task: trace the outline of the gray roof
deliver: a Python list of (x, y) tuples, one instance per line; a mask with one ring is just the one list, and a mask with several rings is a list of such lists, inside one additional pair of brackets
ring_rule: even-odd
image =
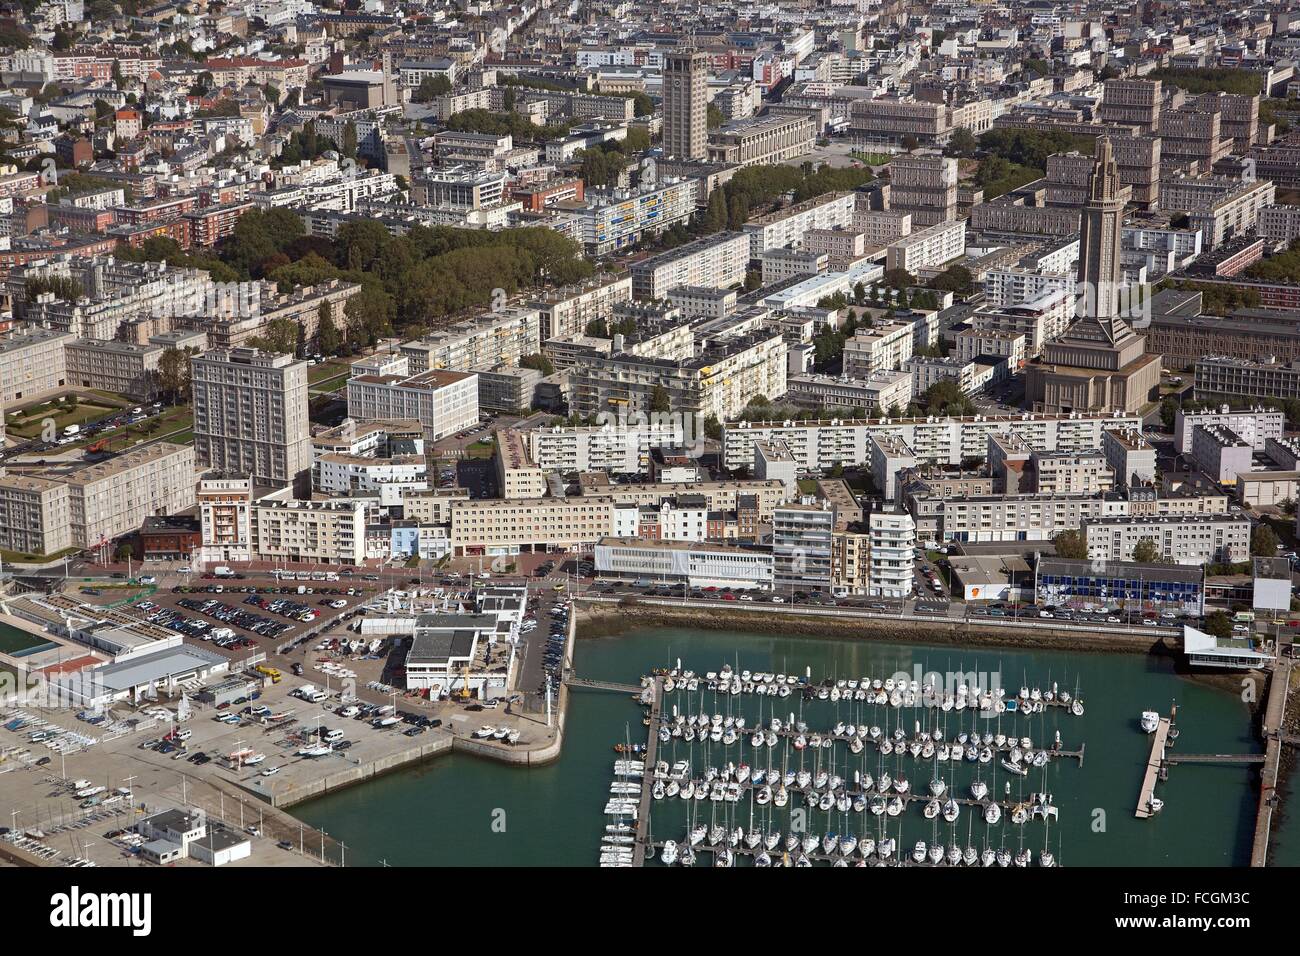
[(96, 676), (101, 679), (106, 689), (113, 691), (124, 691), (154, 681), (164, 680), (174, 675), (188, 673), (192, 671), (210, 669), (215, 665), (225, 663), (225, 658), (202, 648), (187, 646), (179, 646), (148, 654), (136, 658), (107, 665), (96, 670)]
[(452, 658), (468, 658), (472, 655), (478, 631), (471, 629), (437, 630), (431, 633), (416, 633), (407, 656), (407, 664), (445, 664)]

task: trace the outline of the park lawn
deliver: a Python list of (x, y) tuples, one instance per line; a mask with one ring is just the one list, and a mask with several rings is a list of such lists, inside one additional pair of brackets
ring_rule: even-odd
[(121, 451), (147, 440), (160, 438), (172, 432), (180, 431), (183, 433), (168, 440), (178, 443), (184, 443), (192, 439), (192, 434), (189, 430), (193, 420), (192, 410), (189, 406), (181, 405), (169, 408), (136, 424), (122, 427), (110, 432), (103, 432), (82, 444), (92, 444), (96, 441), (108, 439), (108, 451)]
[(803, 494), (815, 494), (817, 489), (817, 481), (814, 479), (799, 479), (797, 482), (798, 489)]
[(347, 374), (341, 374), (309, 385), (310, 389), (318, 393), (332, 392), (344, 386), (350, 376)]
[(491, 441), (477, 441), (465, 447), (466, 458), (475, 458), (488, 459), (494, 456), (496, 448), (495, 442)]
[(342, 376), (346, 377), (350, 371), (350, 366), (340, 361), (328, 360), (308, 369), (308, 385), (315, 386), (321, 382)]
[(63, 557), (79, 553), (80, 549), (74, 547), (65, 549), (50, 555), (38, 555), (28, 554), (7, 549), (0, 549), (0, 559), (7, 563), (42, 563), (59, 559)]
[(36, 438), (40, 436), (44, 422), (48, 417), (53, 419), (56, 430), (60, 432), (68, 425), (81, 424), (104, 417), (115, 411), (117, 407), (109, 405), (79, 401), (71, 408), (67, 410), (53, 402), (46, 402), (24, 409), (12, 414), (7, 421), (7, 432), (23, 438)]

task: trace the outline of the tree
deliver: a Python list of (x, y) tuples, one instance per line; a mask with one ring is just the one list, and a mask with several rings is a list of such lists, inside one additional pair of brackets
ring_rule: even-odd
[(162, 394), (166, 395), (173, 404), (182, 404), (190, 400), (190, 356), (195, 350), (191, 348), (184, 351), (167, 347), (159, 357), (158, 368), (158, 386)]
[(960, 295), (967, 295), (975, 290), (974, 276), (966, 267), (959, 265), (953, 265), (930, 281), (929, 286), (934, 289), (953, 292)]
[[(430, 102), (437, 97), (450, 93), (452, 88), (450, 81), (444, 76), (438, 76), (426, 75), (422, 80), (412, 96), (412, 101), (418, 103)], [(512, 104), (510, 109), (514, 109)]]
[(919, 140), (914, 136), (910, 134), (906, 134), (901, 141), (901, 145), (904, 150), (909, 153), (918, 148), (919, 144)]
[(1219, 638), (1228, 638), (1232, 636), (1232, 620), (1225, 611), (1217, 610), (1206, 616), (1203, 622), (1203, 630), (1207, 633)]
[(344, 344), (344, 340), (333, 320), (332, 304), (327, 300), (321, 303), (318, 312), (318, 328), (317, 335), (318, 343), (321, 353), (325, 355), (338, 355)]
[(951, 156), (967, 158), (973, 157), (978, 146), (978, 141), (972, 132), (964, 127), (958, 127), (951, 135), (946, 151), (947, 155)]
[(741, 195), (731, 197), (729, 205), (728, 228), (734, 231), (740, 231), (748, 219), (750, 207), (747, 198)]
[(1160, 553), (1155, 541), (1150, 538), (1141, 538), (1134, 547), (1132, 558), (1133, 562), (1146, 563), (1154, 563), (1159, 561), (1161, 557)]
[(724, 230), (728, 224), (728, 213), (726, 196), (722, 188), (715, 188), (710, 195), (708, 205), (701, 217), (701, 232), (709, 234)]
[(344, 157), (355, 159), (357, 155), (357, 131), (355, 122), (349, 120), (344, 127), (342, 150)]
[(706, 108), (706, 124), (708, 129), (712, 130), (723, 125), (726, 120), (725, 116), (719, 108), (712, 104), (708, 104)]
[(1279, 539), (1271, 527), (1261, 522), (1255, 526), (1252, 532), (1250, 549), (1253, 556), (1260, 557), (1276, 557), (1279, 545)]
[(907, 288), (915, 283), (915, 277), (905, 269), (899, 268), (893, 268), (885, 271), (883, 275), (883, 280), (886, 286), (892, 289), (899, 290)]
[(1161, 401), (1159, 412), (1164, 431), (1172, 431), (1175, 425), (1177, 413), (1180, 407), (1178, 402), (1173, 397), (1167, 397)]
[(117, 547), (116, 552), (116, 557), (120, 560), (126, 560), (132, 558), (134, 553), (133, 546), (128, 542), (124, 542)]
[(652, 391), (650, 401), (650, 411), (662, 413), (671, 411), (671, 403), (669, 394), (663, 386), (655, 385)]
[(1058, 533), (1052, 540), (1058, 557), (1077, 560), (1086, 560), (1088, 556), (1086, 541), (1078, 530), (1067, 530)]
[(544, 354), (539, 352), (523, 357), (520, 361), (520, 366), (526, 368), (534, 369), (539, 371), (545, 376), (549, 376), (555, 374), (555, 367), (549, 358)]
[(268, 351), (293, 355), (298, 352), (303, 328), (295, 321), (288, 319), (274, 319), (267, 324), (265, 334), (248, 340), (255, 347)]

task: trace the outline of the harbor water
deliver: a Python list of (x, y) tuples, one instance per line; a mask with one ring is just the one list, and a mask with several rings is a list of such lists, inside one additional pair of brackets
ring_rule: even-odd
[[(1081, 717), (1059, 708), (1001, 727), (1003, 733), (1032, 736), (1036, 747), (1049, 745), (1057, 729), (1067, 751), (1086, 743), (1085, 763), (1063, 758), (1018, 779), (996, 766), (961, 763), (940, 770), (959, 797), (978, 772), (1004, 804), (1044, 789), (1052, 793), (1060, 816), (1048, 826), (1039, 819), (1018, 827), (1006, 820), (987, 831), (977, 809), (968, 809), (952, 827), (963, 843), (1050, 848), (1061, 865), (1241, 866), (1248, 864), (1256, 800), (1252, 766), (1190, 765), (1175, 766), (1158, 791), (1166, 806), (1154, 820), (1136, 820), (1133, 813), (1150, 743), (1138, 724), (1141, 711), (1178, 709), (1179, 753), (1242, 753), (1260, 750), (1247, 706), (1233, 693), (1176, 675), (1171, 659), (1141, 655), (961, 648), (662, 628), (578, 641), (575, 668), (582, 677), (635, 684), (643, 673), (677, 663), (700, 674), (720, 667), (801, 675), (811, 668), (812, 680), (960, 672), (1003, 687), (1013, 696), (1022, 685), (1077, 691), (1087, 708)], [(616, 742), (645, 742), (642, 708), (621, 693), (573, 691), (563, 755), (547, 767), (521, 769), (456, 753), (301, 805), (292, 812), (346, 844), (348, 865), (594, 865), (604, 831)], [(778, 701), (741, 694), (742, 703), (699, 692), (666, 698), (665, 713), (676, 703), (684, 713), (745, 713), (748, 723), (801, 712), (798, 694)], [(948, 739), (975, 726), (976, 714), (884, 707), (870, 721), (912, 732), (914, 720), (944, 724)], [(688, 802), (673, 799), (652, 803), (652, 832), (655, 840), (682, 840), (691, 810)], [(924, 819), (919, 801), (888, 822), (903, 851), (949, 825)], [(801, 710), (811, 730), (827, 730), (837, 719), (862, 719), (846, 705), (815, 700)], [(745, 737), (727, 749), (713, 744), (708, 763), (769, 763)], [(725, 811), (708, 801), (696, 805), (697, 822), (709, 823), (709, 813), (728, 813), (731, 824), (750, 825), (749, 797)], [(895, 765), (904, 768), (916, 793), (924, 793), (934, 773), (929, 762), (909, 758)], [(659, 753), (664, 760), (687, 759), (687, 745), (674, 740)], [(836, 744), (833, 771), (851, 777), (844, 746)], [(788, 824), (777, 811), (767, 809), (760, 823), (779, 829)], [(870, 745), (858, 761), (875, 774), (879, 757)], [(851, 825), (878, 825), (886, 819), (863, 813)], [(814, 817), (810, 830), (829, 829)], [(1287, 831), (1278, 841), (1294, 849)]]

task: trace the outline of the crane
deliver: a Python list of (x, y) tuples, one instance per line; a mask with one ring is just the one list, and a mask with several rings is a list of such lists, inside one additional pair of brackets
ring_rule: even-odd
[(462, 667), (462, 687), (453, 695), (461, 700), (468, 700), (473, 696), (470, 689), (469, 682), (469, 674), (470, 672), (468, 663)]

